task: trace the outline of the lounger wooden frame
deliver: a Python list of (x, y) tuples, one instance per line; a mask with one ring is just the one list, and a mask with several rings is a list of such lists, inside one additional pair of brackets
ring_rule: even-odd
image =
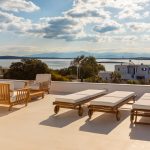
[(114, 106), (110, 106), (100, 105), (89, 105), (88, 108), (89, 108), (88, 113), (89, 118), (91, 118), (93, 114), (93, 112), (101, 112), (112, 113), (116, 115), (117, 122), (118, 121), (119, 121), (121, 117), (120, 113), (119, 108), (125, 104), (132, 104), (128, 102), (133, 101), (134, 104), (136, 95), (134, 95), (126, 99), (118, 104)]
[(106, 94), (100, 94), (102, 95), (95, 96), (91, 98), (87, 98), (86, 100), (83, 100), (79, 102), (73, 103), (63, 102), (57, 101), (53, 102), (53, 105), (55, 105), (54, 110), (55, 114), (57, 114), (58, 113), (60, 108), (63, 108), (74, 109), (78, 110), (78, 115), (81, 116), (83, 115), (83, 109), (82, 105), (90, 101), (95, 98), (101, 97), (102, 96)]
[(13, 106), (16, 105), (21, 104), (25, 104), (26, 107), (28, 102), (29, 96), (29, 90), (27, 89), (21, 89), (17, 90), (17, 93), (15, 101), (13, 103), (11, 100), (10, 92), (12, 92), (10, 89), (10, 84), (0, 83), (0, 104), (9, 105), (9, 112)]
[(133, 109), (131, 110), (131, 114), (130, 118), (131, 124), (146, 124), (150, 125), (150, 123), (142, 122), (141, 121), (139, 122), (138, 123), (137, 118), (138, 116), (143, 117), (150, 117), (150, 110), (140, 109)]

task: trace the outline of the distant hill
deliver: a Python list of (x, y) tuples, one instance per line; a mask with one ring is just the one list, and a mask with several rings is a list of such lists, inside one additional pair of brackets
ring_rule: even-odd
[(75, 57), (83, 55), (86, 56), (94, 56), (95, 58), (108, 59), (106, 58), (111, 59), (139, 59), (150, 60), (150, 53), (127, 53), (126, 51), (126, 53), (106, 52), (102, 53), (98, 52), (94, 52), (92, 53), (84, 51), (78, 51), (74, 52), (52, 52), (46, 53), (36, 54), (25, 56), (0, 56), (0, 59), (14, 59), (31, 58), (46, 59), (50, 58), (53, 59), (58, 58), (56, 59), (71, 58), (77, 58)]
[(116, 58), (114, 59), (119, 58), (145, 58), (150, 57), (150, 52), (149, 54), (147, 53), (141, 53), (143, 54), (135, 53), (121, 53), (107, 52), (103, 53), (93, 52), (93, 53), (82, 51), (77, 52), (79, 51), (75, 52), (56, 52), (46, 53), (38, 54), (30, 55), (30, 57), (42, 57), (57, 58), (77, 58), (75, 57), (83, 55), (86, 56), (93, 56), (97, 58)]

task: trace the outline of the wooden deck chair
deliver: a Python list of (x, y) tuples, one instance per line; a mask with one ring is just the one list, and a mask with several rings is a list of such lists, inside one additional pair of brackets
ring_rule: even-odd
[(29, 83), (29, 87), (31, 90), (44, 91), (48, 93), (49, 94), (50, 93), (51, 79), (51, 74), (37, 74), (36, 77), (35, 81), (30, 81)]
[(20, 89), (16, 91), (12, 91), (10, 87), (11, 85), (7, 83), (0, 83), (0, 104), (9, 105), (9, 110), (11, 110), (11, 109), (14, 105), (21, 104), (25, 104), (27, 106), (29, 95), (29, 90), (27, 89)]

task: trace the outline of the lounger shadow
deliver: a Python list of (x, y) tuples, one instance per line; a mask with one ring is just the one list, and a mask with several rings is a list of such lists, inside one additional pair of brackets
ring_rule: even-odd
[[(147, 125), (135, 124), (131, 129), (131, 131), (129, 135), (130, 137), (130, 139), (134, 140), (149, 141), (150, 141), (150, 130), (149, 125)], [(148, 119), (150, 118), (142, 118), (138, 121), (144, 122), (148, 122)]]
[(121, 112), (121, 119), (120, 121), (116, 121), (116, 119), (114, 115), (113, 114), (105, 113), (101, 114), (103, 113), (98, 113), (101, 115), (93, 119), (89, 120), (86, 121), (85, 124), (80, 127), (80, 131), (95, 133), (100, 134), (106, 134), (106, 135), (108, 134), (119, 125), (121, 121), (125, 120), (130, 114), (130, 111), (124, 110), (120, 110)]
[(56, 115), (52, 115), (47, 119), (41, 122), (40, 121), (40, 125), (49, 126), (51, 127), (62, 128), (76, 121), (77, 120), (81, 119), (87, 115), (87, 112), (84, 113), (82, 117), (79, 117), (76, 112), (76, 110), (69, 110), (69, 111), (67, 110), (66, 112)]

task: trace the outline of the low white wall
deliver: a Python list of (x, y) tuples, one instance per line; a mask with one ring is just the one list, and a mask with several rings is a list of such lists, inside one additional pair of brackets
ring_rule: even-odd
[(8, 81), (13, 82), (14, 86), (14, 89), (20, 89), (24, 88), (25, 84), (25, 81), (24, 80), (20, 80), (6, 79), (0, 79), (0, 82), (5, 83), (6, 82), (10, 82)]
[[(145, 93), (150, 93), (150, 85), (140, 85), (126, 84), (122, 84), (104, 83), (96, 83), (78, 82), (70, 82), (56, 81), (52, 81), (51, 92), (51, 93), (56, 94), (65, 94), (77, 92), (82, 90), (91, 89), (106, 89), (109, 91), (107, 92), (120, 91), (132, 91), (136, 93), (137, 97), (137, 98), (144, 94)], [(22, 80), (0, 80), (1, 81), (13, 81), (14, 83), (14, 87), (15, 89), (19, 89), (24, 87), (24, 83), (26, 83)]]
[(120, 84), (104, 83), (93, 83), (77, 82), (62, 82), (54, 81), (53, 83), (52, 81), (51, 92), (54, 93), (64, 93), (64, 94), (77, 92), (78, 91), (89, 89), (108, 89), (108, 92), (119, 91), (132, 91), (136, 93), (137, 97), (137, 98), (144, 94), (144, 93), (148, 93), (149, 92), (150, 94), (150, 85), (138, 85), (124, 84)]

